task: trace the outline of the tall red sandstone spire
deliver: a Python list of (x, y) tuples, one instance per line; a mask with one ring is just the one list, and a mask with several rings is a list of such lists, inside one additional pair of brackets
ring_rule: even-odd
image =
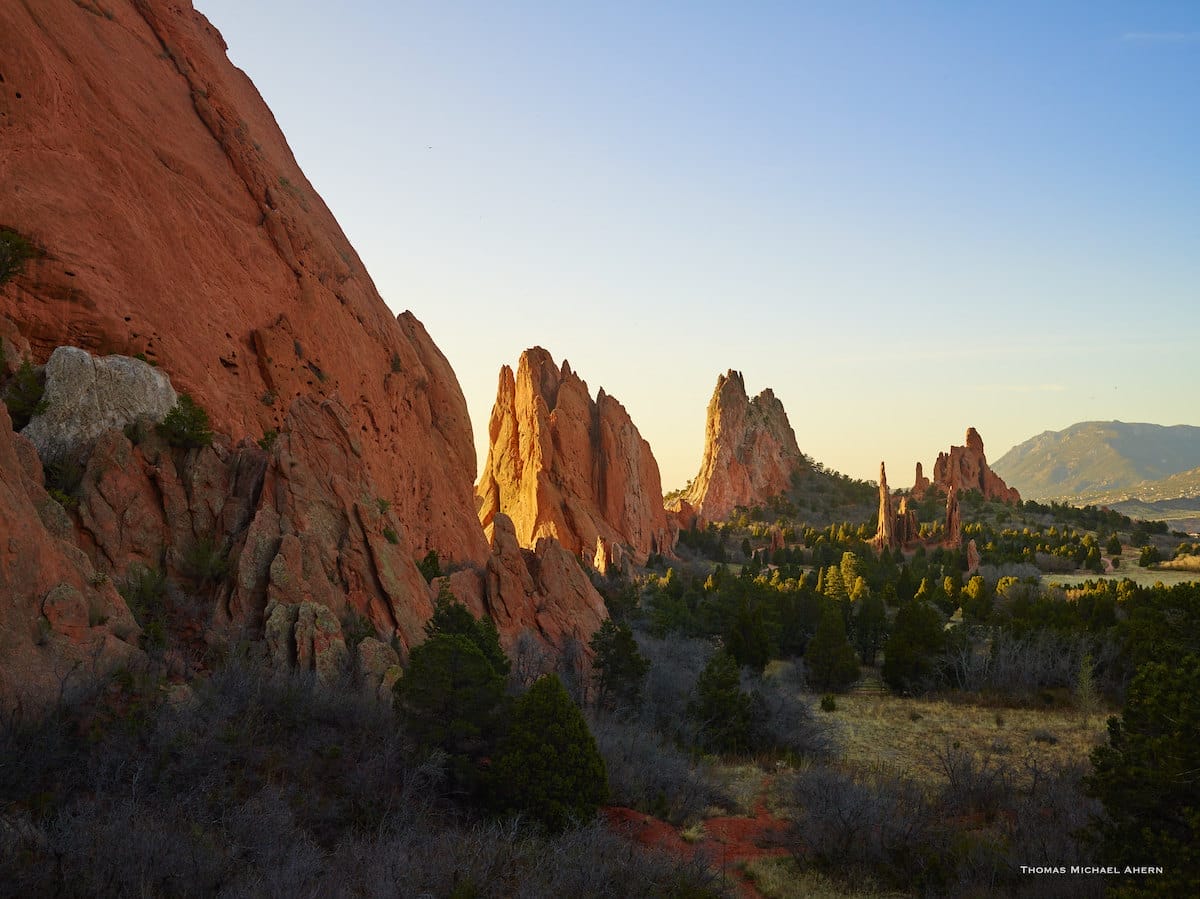
[(555, 537), (566, 549), (605, 568), (627, 547), (635, 561), (642, 564), (650, 553), (672, 551), (674, 536), (663, 506), (660, 473), (648, 443), (643, 439), (622, 405), (601, 389), (593, 402), (586, 383), (564, 362), (560, 368), (547, 351), (537, 346), (521, 354), (515, 377), (508, 365), (501, 369), (497, 397), (489, 424), (489, 454), (477, 487), (480, 520), (489, 533), (497, 512), (511, 517), (520, 544), (532, 548), (541, 536)]
[(793, 475), (806, 465), (782, 404), (768, 387), (752, 400), (747, 396), (742, 373), (730, 370), (719, 378), (707, 410), (705, 442), (700, 470), (682, 498), (703, 520), (724, 520), (735, 507), (761, 504), (790, 488)]

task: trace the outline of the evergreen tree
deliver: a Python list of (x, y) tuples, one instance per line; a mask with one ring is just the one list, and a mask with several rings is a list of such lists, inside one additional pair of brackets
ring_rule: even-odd
[(458, 788), (471, 792), (477, 784), (477, 761), (488, 754), (494, 745), (504, 694), (504, 680), (476, 645), (466, 636), (459, 634), (436, 634), (412, 650), (408, 668), (393, 688), (396, 711), (405, 730), (419, 747), (426, 750), (441, 750), (449, 756), (451, 781)]
[(945, 649), (945, 636), (942, 619), (937, 610), (924, 601), (915, 600), (902, 606), (896, 617), (891, 634), (884, 647), (885, 658), (881, 673), (884, 680), (892, 689), (899, 691), (923, 691), (933, 683), (938, 669), (939, 658)]
[(840, 567), (832, 564), (825, 570), (824, 595), (835, 602), (848, 600), (848, 593), (842, 577)]
[(816, 633), (808, 645), (805, 656), (806, 669), (810, 680), (814, 685), (825, 688), (843, 688), (853, 683), (859, 676), (859, 665), (852, 646), (847, 638), (843, 617), (838, 607), (830, 602), (823, 611)]
[(739, 666), (748, 666), (761, 672), (772, 656), (771, 637), (765, 622), (761, 605), (757, 603), (753, 605), (743, 596), (739, 601), (731, 626), (725, 635), (725, 646)]
[(14, 431), (21, 431), (32, 418), (45, 412), (48, 404), (43, 398), (45, 387), (42, 380), (34, 369), (29, 359), (25, 359), (20, 366), (7, 387), (3, 397), (11, 418)]
[(1131, 880), (1121, 895), (1140, 896), (1200, 896), (1200, 760), (1200, 657), (1188, 654), (1177, 664), (1152, 662), (1142, 666), (1131, 683), (1122, 717), (1108, 719), (1108, 742), (1092, 752), (1093, 773), (1085, 782), (1088, 793), (1102, 802), (1108, 815), (1092, 824), (1105, 857), (1120, 865), (1164, 864), (1164, 875)]
[(207, 412), (186, 393), (180, 395), (176, 404), (167, 414), (157, 428), (159, 432), (170, 446), (188, 449), (200, 448), (211, 445), (213, 437)]
[(882, 645), (886, 634), (887, 618), (883, 600), (869, 593), (857, 605), (858, 612), (855, 621), (855, 642), (861, 659), (864, 665), (873, 666), (878, 652)]
[(627, 624), (615, 622), (611, 619), (606, 619), (592, 637), (590, 645), (595, 655), (594, 667), (598, 693), (597, 701), (601, 706), (634, 708), (639, 704), (641, 691), (650, 663), (639, 651), (631, 630)]
[(556, 675), (540, 677), (514, 704), (507, 733), (502, 740), (489, 777), (493, 802), (499, 811), (525, 813), (554, 833), (574, 823), (586, 823), (592, 819), (608, 794), (605, 764), (582, 713), (569, 696)]
[(1122, 548), (1118, 535), (1115, 532), (1108, 541), (1105, 548), (1107, 553), (1112, 557), (1117, 557), (1121, 556)]
[(688, 713), (698, 726), (697, 739), (701, 747), (712, 752), (733, 753), (749, 751), (753, 747), (756, 721), (756, 711), (754, 699), (740, 688), (740, 673), (736, 661), (727, 652), (721, 651), (713, 657), (698, 677), (696, 689), (697, 698), (688, 707)]
[(465, 606), (459, 602), (444, 581), (434, 605), (434, 613), (424, 628), (429, 638), (440, 634), (465, 636), (477, 647), (499, 675), (508, 676), (512, 665), (501, 647), (494, 622), (487, 617), (476, 619)]
[(840, 565), (840, 571), (842, 583), (848, 594), (852, 589), (858, 578), (863, 577), (863, 566), (861, 561), (855, 553), (847, 551), (842, 554)]

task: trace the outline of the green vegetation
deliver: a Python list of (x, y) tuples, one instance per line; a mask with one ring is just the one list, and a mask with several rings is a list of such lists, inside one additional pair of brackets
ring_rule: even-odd
[(45, 385), (42, 378), (26, 358), (11, 379), (4, 392), (4, 399), (15, 431), (23, 430), (32, 418), (45, 412), (48, 404), (44, 398)]
[(637, 706), (650, 663), (639, 651), (632, 631), (628, 625), (609, 618), (605, 620), (592, 637), (589, 645), (595, 654), (594, 666), (598, 691), (597, 704), (611, 708), (629, 708)]
[(0, 285), (5, 283), (20, 272), (28, 260), (36, 258), (41, 255), (40, 251), (30, 240), (11, 228), (0, 226)]
[(858, 679), (859, 675), (858, 661), (847, 637), (842, 612), (834, 605), (829, 603), (823, 611), (816, 632), (806, 650), (805, 658), (809, 679), (815, 686), (837, 689), (845, 688)]
[(434, 612), (425, 627), (426, 635), (431, 638), (440, 635), (456, 635), (465, 637), (477, 648), (499, 676), (506, 677), (511, 669), (510, 661), (500, 645), (498, 632), (494, 623), (490, 617), (475, 618), (466, 607), (457, 600), (444, 582), (435, 603)]
[(439, 553), (435, 550), (430, 550), (422, 559), (418, 564), (418, 569), (427, 582), (431, 583), (434, 578), (441, 577), (443, 573), (441, 567)]
[(271, 452), (278, 438), (278, 432), (274, 429), (269, 429), (264, 434), (257, 442), (260, 448), (266, 452)]
[(714, 655), (701, 674), (696, 685), (697, 699), (688, 706), (688, 714), (697, 724), (699, 745), (709, 751), (721, 753), (741, 753), (750, 751), (755, 746), (756, 709), (753, 697), (740, 689), (739, 669), (734, 659), (725, 651)]
[(554, 674), (540, 678), (514, 703), (505, 736), (502, 740), (489, 778), (493, 801), (501, 811), (525, 813), (553, 832), (560, 832), (570, 825), (591, 821), (608, 794), (605, 764), (582, 714)]
[(157, 427), (158, 431), (170, 446), (188, 449), (201, 448), (211, 445), (213, 437), (207, 412), (186, 393), (180, 395), (176, 404)]
[(1094, 771), (1087, 781), (1088, 792), (1103, 803), (1107, 815), (1093, 824), (1105, 857), (1123, 865), (1162, 864), (1166, 873), (1149, 881), (1132, 879), (1122, 887), (1124, 896), (1196, 895), (1200, 890), (1200, 754), (1200, 728), (1200, 656), (1190, 654), (1173, 664), (1152, 661), (1141, 668), (1131, 684), (1122, 716), (1108, 720), (1108, 742), (1092, 753)]

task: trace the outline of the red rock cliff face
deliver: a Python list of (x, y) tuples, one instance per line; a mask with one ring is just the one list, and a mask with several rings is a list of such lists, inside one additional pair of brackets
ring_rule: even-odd
[(967, 429), (964, 446), (952, 446), (949, 453), (943, 452), (939, 454), (934, 466), (932, 481), (923, 477), (920, 464), (918, 462), (916, 480), (911, 493), (919, 498), (932, 486), (949, 495), (952, 487), (958, 491), (977, 490), (987, 499), (1013, 504), (1021, 502), (1021, 497), (1016, 488), (1011, 488), (988, 466), (982, 439), (974, 427)]
[(388, 502), (407, 531), (414, 555), (436, 548), (443, 558), (484, 564), (490, 551), (475, 518), (472, 488), (476, 462), (465, 403), (454, 373), (418, 321), (408, 314), (392, 317), (331, 213), (301, 172), (276, 122), (248, 78), (228, 61), (221, 35), (185, 0), (110, 0), (111, 18), (68, 0), (0, 4), (0, 222), (34, 240), (46, 253), (0, 290), (0, 312), (16, 322), (38, 362), (66, 343), (100, 353), (144, 353), (210, 410), (216, 429), (239, 439), (281, 429), (295, 399), (335, 400), (345, 407), (371, 492)]
[(532, 549), (542, 537), (555, 537), (567, 551), (606, 564), (619, 546), (628, 546), (636, 563), (643, 563), (651, 552), (671, 552), (674, 536), (662, 503), (661, 477), (654, 456), (621, 404), (601, 389), (593, 403), (586, 383), (573, 372), (565, 360), (560, 369), (547, 351), (537, 346), (522, 353), (515, 377), (508, 365), (501, 369), (497, 398), (489, 425), (490, 452), (477, 486), (480, 520), (490, 536), (497, 513), (511, 518), (519, 545)]
[(726, 519), (736, 506), (750, 506), (762, 503), (788, 489), (793, 475), (806, 465), (782, 404), (768, 387), (752, 400), (747, 397), (742, 373), (731, 370), (719, 377), (707, 411), (704, 454), (699, 472), (682, 498), (681, 510), (687, 503), (701, 520), (713, 521)]
[(100, 578), (88, 557), (71, 541), (71, 525), (64, 510), (48, 496), (42, 485), (42, 469), (35, 450), (27, 440), (13, 433), (6, 407), (0, 402), (0, 635), (0, 709), (20, 701), (34, 704), (74, 685), (70, 681), (105, 672), (140, 655), (136, 645), (139, 629), (109, 578)]

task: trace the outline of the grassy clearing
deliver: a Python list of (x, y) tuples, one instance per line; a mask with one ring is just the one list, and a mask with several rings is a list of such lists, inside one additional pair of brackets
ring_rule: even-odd
[(1189, 583), (1200, 580), (1200, 576), (1197, 572), (1144, 568), (1136, 565), (1136, 559), (1124, 560), (1120, 568), (1108, 574), (1100, 575), (1084, 570), (1069, 573), (1045, 574), (1041, 579), (1042, 586), (1073, 586), (1081, 584), (1088, 580), (1111, 580), (1120, 581), (1127, 578), (1142, 587), (1152, 587), (1159, 581), (1165, 586), (1169, 587), (1182, 583)]
[(842, 764), (867, 769), (883, 766), (930, 785), (943, 783), (944, 778), (935, 753), (956, 742), (980, 755), (989, 753), (1009, 761), (1019, 773), (1023, 759), (1032, 755), (1045, 766), (1060, 768), (1087, 758), (1092, 748), (1105, 740), (1105, 710), (1085, 722), (1077, 711), (1068, 708), (1038, 709), (1000, 708), (947, 701), (943, 698), (921, 699), (850, 694), (838, 697), (838, 711), (825, 716), (836, 728)]
[(761, 894), (768, 899), (902, 899), (910, 894), (896, 892), (883, 892), (868, 884), (856, 887), (840, 884), (819, 871), (802, 867), (796, 860), (790, 857), (767, 857), (747, 862), (743, 867), (744, 872)]

